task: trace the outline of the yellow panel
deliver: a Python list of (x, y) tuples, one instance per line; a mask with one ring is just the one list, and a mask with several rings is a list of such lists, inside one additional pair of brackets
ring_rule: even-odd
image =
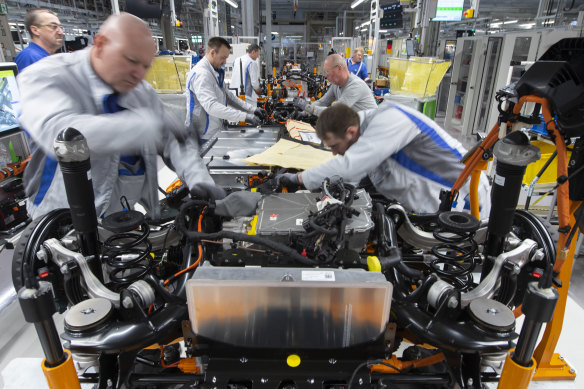
[(438, 87), (444, 75), (450, 66), (450, 62), (430, 58), (416, 57), (411, 59), (395, 58), (389, 59), (389, 73), (391, 92), (393, 94), (399, 94), (417, 97), (422, 97), (435, 95)]
[(155, 57), (152, 65), (148, 73), (145, 78), (154, 88), (159, 93), (180, 93), (184, 92), (186, 85), (186, 77), (190, 69), (191, 63), (191, 56), (162, 56), (158, 57)]

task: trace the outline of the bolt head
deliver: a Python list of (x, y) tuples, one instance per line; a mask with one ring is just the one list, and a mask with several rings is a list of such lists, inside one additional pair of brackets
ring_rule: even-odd
[(569, 373), (572, 374), (576, 373), (575, 372), (575, 369), (571, 368), (570, 370), (569, 368)]
[(128, 296), (127, 296), (123, 298), (122, 302), (122, 306), (127, 309), (131, 308), (133, 307), (133, 303), (132, 299)]
[(38, 259), (43, 261), (46, 263), (48, 260), (48, 255), (45, 248), (43, 247), (41, 247), (39, 251), (36, 254), (36, 255)]

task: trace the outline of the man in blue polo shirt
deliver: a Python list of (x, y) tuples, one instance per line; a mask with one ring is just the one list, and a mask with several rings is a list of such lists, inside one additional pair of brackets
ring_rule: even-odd
[(15, 59), (19, 73), (23, 71), (28, 66), (38, 61), (43, 58), (53, 54), (63, 45), (63, 38), (64, 34), (59, 20), (55, 13), (47, 9), (32, 9), (25, 15), (25, 25), (31, 37), (31, 41), (28, 46), (17, 55)]
[(349, 72), (354, 74), (358, 77), (364, 80), (368, 79), (368, 75), (367, 68), (364, 62), (363, 63), (364, 49), (361, 47), (359, 47), (353, 50), (353, 55), (351, 59), (347, 59), (347, 65)]

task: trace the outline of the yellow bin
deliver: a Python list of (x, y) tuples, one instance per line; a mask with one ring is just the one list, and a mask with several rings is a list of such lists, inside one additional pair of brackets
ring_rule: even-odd
[[(549, 159), (556, 148), (555, 145), (542, 141), (533, 141), (531, 143), (539, 148), (541, 152), (541, 158), (537, 161), (530, 164), (526, 167), (526, 171), (522, 183), (528, 185)], [(557, 176), (557, 156), (541, 176), (537, 183), (538, 184), (542, 184), (555, 183)], [(571, 154), (569, 150), (567, 158), (569, 162)]]

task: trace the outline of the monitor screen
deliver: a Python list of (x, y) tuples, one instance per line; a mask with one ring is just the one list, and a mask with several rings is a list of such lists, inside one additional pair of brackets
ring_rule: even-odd
[(464, 0), (438, 0), (436, 7), (436, 16), (431, 20), (436, 21), (460, 21), (462, 18), (462, 14), (463, 10)]
[(21, 112), (20, 99), (20, 95), (16, 79), (17, 71), (16, 63), (0, 63), (0, 133), (6, 132), (20, 128), (18, 118)]
[(403, 23), (402, 8), (399, 1), (395, 1), (381, 7), (383, 11), (383, 16), (380, 20), (380, 29), (390, 29), (403, 28)]
[(414, 43), (415, 42), (411, 39), (407, 39), (406, 42), (406, 53), (408, 57), (411, 56), (415, 56)]

